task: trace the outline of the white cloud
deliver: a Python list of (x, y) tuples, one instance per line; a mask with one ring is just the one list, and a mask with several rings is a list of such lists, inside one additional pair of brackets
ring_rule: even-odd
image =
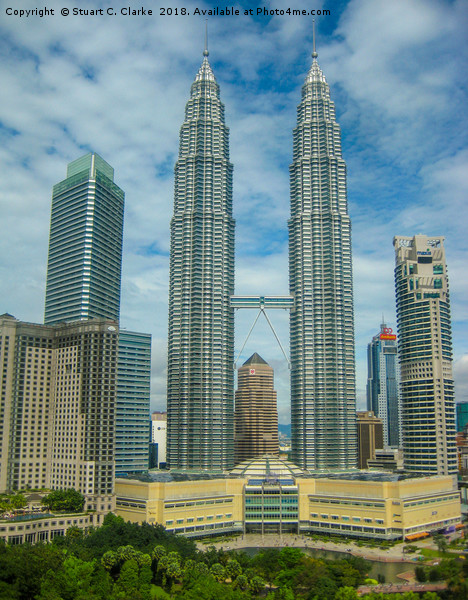
[[(0, 155), (1, 173), (0, 298), (4, 309), (24, 320), (41, 321), (43, 313), (51, 186), (65, 177), (67, 163), (90, 150), (98, 151), (115, 169), (115, 180), (126, 192), (125, 237), (121, 312), (123, 326), (153, 333), (153, 398), (155, 407), (164, 408), (165, 382), (169, 229), (173, 198), (173, 167), (178, 153), (178, 134), (192, 82), (202, 58), (204, 18), (159, 17), (159, 3), (153, 2), (154, 17), (86, 17), (19, 19), (2, 15), (0, 25)], [(459, 361), (467, 353), (466, 254), (463, 213), (467, 195), (466, 110), (466, 2), (429, 0), (351, 0), (340, 14), (337, 7), (331, 17), (317, 17), (317, 43), (320, 64), (330, 84), (343, 134), (343, 152), (348, 165), (350, 211), (353, 221), (358, 396), (362, 402), (366, 377), (365, 346), (378, 328), (382, 313), (394, 326), (393, 257), (392, 239), (395, 234), (428, 233), (446, 235), (454, 322), (454, 353)], [(210, 60), (220, 85), (231, 135), (237, 251), (236, 291), (240, 293), (287, 293), (287, 226), (292, 135), (302, 82), (309, 66), (312, 41), (311, 17), (239, 17), (209, 18)], [(258, 351), (274, 368), (283, 422), (288, 416), (289, 370), (265, 323), (256, 330), (246, 351)], [(254, 317), (243, 313), (236, 324), (236, 348), (240, 347)], [(282, 342), (288, 339), (287, 314), (273, 314)], [(284, 0), (268, 2), (270, 8), (288, 8)], [(79, 3), (85, 7), (108, 6), (100, 1)], [(297, 8), (310, 8), (310, 2), (298, 0)], [(456, 378), (462, 380), (464, 370), (457, 367)], [(48, 6), (58, 9), (63, 5), (53, 0)], [(188, 10), (196, 4), (187, 0)]]

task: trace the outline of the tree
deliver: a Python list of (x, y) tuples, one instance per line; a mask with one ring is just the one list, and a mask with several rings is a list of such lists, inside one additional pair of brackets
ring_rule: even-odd
[(447, 547), (447, 541), (443, 535), (441, 534), (434, 534), (433, 537), (434, 541), (438, 548), (439, 552), (443, 553), (446, 551)]
[(357, 590), (349, 586), (344, 586), (346, 587), (341, 587), (335, 594), (334, 600), (358, 600)]
[(280, 551), (274, 547), (270, 549), (264, 549), (253, 557), (252, 564), (260, 574), (271, 586), (271, 584), (281, 568), (279, 561), (279, 557)]
[(239, 589), (244, 590), (248, 588), (249, 584), (248, 578), (244, 575), (243, 574), (239, 574), (237, 578), (235, 579), (234, 583), (234, 587)]
[(111, 571), (114, 566), (118, 563), (119, 559), (116, 552), (109, 550), (101, 557), (101, 563), (103, 566), (107, 571)]
[(225, 567), (227, 575), (231, 578), (231, 581), (234, 581), (238, 575), (242, 574), (242, 569), (239, 563), (236, 559), (229, 559), (227, 562)]
[(416, 580), (419, 582), (423, 582), (427, 581), (427, 576), (425, 568), (422, 566), (416, 566), (415, 571)]
[(117, 589), (125, 592), (126, 596), (134, 598), (138, 594), (139, 572), (138, 565), (134, 559), (129, 559), (124, 562), (120, 571), (116, 584)]
[(265, 581), (258, 575), (249, 580), (249, 586), (253, 593), (255, 594), (259, 594), (265, 587)]
[(437, 593), (431, 591), (427, 591), (422, 597), (422, 600), (440, 600), (440, 598), (437, 594)]
[(210, 567), (210, 572), (217, 581), (222, 582), (226, 579), (226, 577), (225, 568), (219, 563), (215, 563)]
[(97, 598), (92, 591), (93, 575), (97, 561), (87, 562), (72, 556), (66, 558), (61, 568), (57, 571), (49, 570), (41, 586), (41, 591), (37, 598), (39, 600), (73, 600), (89, 598)]
[(15, 509), (19, 509), (25, 506), (27, 503), (26, 497), (22, 494), (18, 493), (11, 497), (10, 502), (12, 508)]
[(304, 555), (302, 551), (298, 548), (294, 548), (286, 547), (281, 550), (279, 554), (278, 562), (283, 569), (290, 569), (295, 567), (301, 562)]
[(39, 594), (41, 587), (41, 581), (46, 575), (49, 570), (59, 571), (65, 558), (63, 552), (52, 544), (39, 544), (32, 546), (28, 545), (8, 546), (0, 544), (0, 591), (3, 586), (5, 591), (0, 598), (9, 599), (29, 600)]
[(166, 554), (166, 550), (164, 546), (160, 545), (156, 545), (158, 546), (155, 546), (152, 552), (152, 556), (153, 560), (159, 561), (159, 560), (162, 556)]
[(82, 512), (85, 501), (84, 495), (73, 489), (69, 489), (67, 490), (55, 490), (43, 498), (42, 497), (41, 503), (47, 507), (50, 511), (69, 512)]

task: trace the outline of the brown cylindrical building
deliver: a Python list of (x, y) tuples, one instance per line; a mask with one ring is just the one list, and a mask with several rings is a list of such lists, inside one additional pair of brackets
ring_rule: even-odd
[(273, 387), (274, 380), (273, 369), (255, 352), (238, 370), (238, 388), (235, 394), (235, 463), (237, 464), (247, 459), (259, 457), (266, 454), (279, 455), (278, 427), (277, 394)]

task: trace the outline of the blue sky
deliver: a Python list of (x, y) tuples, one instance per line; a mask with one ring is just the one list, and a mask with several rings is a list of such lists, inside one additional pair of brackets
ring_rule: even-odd
[[(243, 16), (244, 8), (327, 10), (332, 14), (316, 16), (318, 61), (330, 85), (342, 131), (343, 154), (348, 166), (348, 198), (353, 227), (353, 248), (358, 407), (365, 408), (366, 345), (379, 328), (383, 313), (389, 326), (395, 327), (393, 235), (445, 235), (451, 289), (456, 399), (468, 401), (468, 290), (466, 238), (468, 190), (467, 107), (468, 4), (463, 0), (358, 0), (327, 2), (277, 0), (254, 3), (156, 2), (134, 5), (153, 10), (153, 16), (123, 16), (119, 11), (132, 3), (115, 1), (47, 2), (56, 15), (21, 17), (6, 15), (6, 8), (36, 9), (34, 2), (0, 0), (0, 233), (0, 312), (8, 311), (22, 320), (41, 322), (43, 315), (51, 188), (65, 177), (67, 163), (91, 150), (97, 152), (115, 168), (115, 181), (126, 193), (121, 320), (122, 327), (153, 333), (153, 409), (165, 408), (169, 226), (173, 200), (173, 167), (178, 153), (178, 135), (191, 85), (202, 59), (205, 18), (193, 15), (161, 16), (160, 8), (238, 8), (240, 16), (208, 16), (210, 61), (220, 86), (230, 133), (231, 160), (234, 164), (234, 212), (236, 220), (236, 294), (288, 294), (287, 221), (289, 214), (289, 167), (292, 153), (292, 134), (302, 85), (311, 61), (313, 16)], [(274, 367), (281, 422), (289, 422), (289, 371), (267, 323), (260, 319), (237, 365), (256, 351)], [(236, 354), (240, 350), (256, 313), (242, 310), (236, 317)], [(284, 346), (288, 348), (288, 314), (280, 310), (269, 315)], [(115, 15), (60, 17), (60, 8), (114, 9)]]

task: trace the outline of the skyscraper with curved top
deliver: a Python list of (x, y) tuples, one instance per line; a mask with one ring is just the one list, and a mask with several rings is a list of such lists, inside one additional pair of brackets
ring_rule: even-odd
[(234, 293), (234, 221), (232, 215), (232, 179), (233, 167), (229, 160), (229, 130), (226, 124), (218, 85), (208, 60), (208, 52), (205, 47), (203, 62), (192, 85), (180, 134), (179, 156), (175, 168), (174, 212), (171, 224), (170, 277), (169, 291), (167, 464), (172, 468), (215, 471), (233, 467), (234, 317), (229, 298)]
[(330, 98), (329, 87), (317, 61), (317, 54), (314, 46), (313, 61), (302, 89), (302, 99), (297, 110), (297, 124), (293, 133), (293, 161), (290, 167), (291, 215), (289, 222), (289, 261), (290, 292), (296, 301), (291, 316), (291, 387), (292, 461), (301, 467), (310, 469), (355, 467), (357, 456), (355, 410), (355, 376), (351, 230), (351, 225), (347, 207), (346, 166), (342, 157), (340, 127), (336, 121), (334, 104)]

